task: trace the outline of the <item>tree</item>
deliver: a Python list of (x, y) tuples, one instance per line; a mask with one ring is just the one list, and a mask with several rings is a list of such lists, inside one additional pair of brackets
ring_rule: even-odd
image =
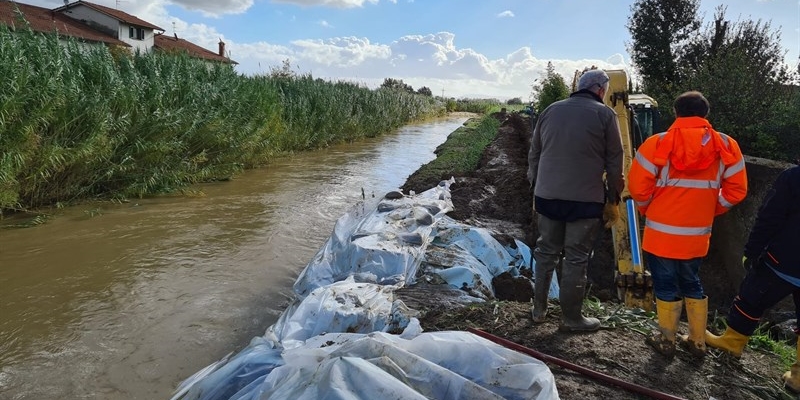
[(509, 105), (520, 105), (522, 104), (522, 100), (520, 97), (517, 97), (507, 100), (506, 104)]
[(533, 85), (534, 106), (538, 115), (549, 105), (559, 100), (569, 97), (569, 90), (564, 79), (560, 74), (556, 73), (552, 62), (548, 62), (546, 70), (539, 83)]
[(290, 80), (294, 79), (298, 77), (297, 73), (292, 69), (291, 63), (289, 59), (285, 59), (280, 67), (270, 67), (270, 71), (269, 76), (273, 78)]
[(418, 89), (417, 92), (419, 94), (427, 96), (432, 97), (433, 94), (430, 88), (423, 86)]
[(701, 22), (698, 18), (699, 0), (636, 0), (631, 7), (631, 14), (628, 19), (627, 27), (631, 35), (632, 41), (627, 47), (632, 60), (643, 82), (643, 90), (660, 101), (667, 100), (675, 93), (674, 85), (680, 85), (681, 78), (677, 68), (677, 55), (701, 27)]
[(745, 20), (730, 22), (725, 17), (726, 7), (718, 7), (715, 13), (714, 20), (679, 56), (678, 64), (685, 79), (685, 87), (698, 89), (707, 96), (712, 104), (712, 117), (716, 127), (735, 136), (745, 153), (773, 158), (788, 158), (788, 154), (782, 157), (782, 143), (773, 136), (784, 129), (775, 125), (788, 111), (784, 106), (792, 103), (787, 85), (791, 79), (789, 69), (784, 63), (785, 52), (780, 48), (780, 33), (772, 31), (768, 22)]
[(383, 84), (382, 82), (381, 88), (393, 89), (398, 90), (402, 90), (406, 91), (410, 93), (414, 93), (413, 87), (405, 83), (404, 83), (402, 79), (385, 78)]
[[(800, 115), (800, 106), (797, 87), (790, 84), (797, 79), (784, 63), (785, 52), (780, 45), (780, 32), (772, 30), (769, 22), (746, 20), (730, 21), (725, 17), (726, 7), (718, 7), (711, 23), (705, 25), (697, 16), (697, 0), (635, 0), (628, 23), (633, 41), (629, 46), (633, 62), (641, 75), (644, 92), (654, 97), (663, 105), (671, 104), (676, 95), (689, 90), (700, 90), (711, 102), (710, 119), (716, 128), (736, 138), (745, 154), (769, 158), (791, 160), (800, 149), (800, 127), (796, 120)], [(666, 128), (672, 121), (672, 107), (661, 107), (662, 128)]]

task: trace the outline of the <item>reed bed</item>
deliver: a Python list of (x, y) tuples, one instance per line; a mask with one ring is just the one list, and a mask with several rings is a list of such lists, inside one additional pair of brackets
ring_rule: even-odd
[(128, 55), (126, 50), (95, 46), (23, 30), (12, 31), (0, 25), (0, 155), (0, 210), (26, 210), (94, 198), (121, 199), (175, 191), (197, 182), (228, 179), (245, 169), (264, 165), (277, 156), (382, 134), (409, 122), (444, 112), (444, 106), (428, 97), (395, 90), (372, 90), (352, 83), (323, 81), (309, 76), (245, 76), (226, 65), (214, 65), (179, 54)]
[(498, 100), (494, 99), (477, 99), (463, 98), (458, 100), (454, 99), (448, 100), (446, 106), (448, 111), (457, 112), (468, 112), (480, 114), (486, 114), (497, 111), (506, 106)]

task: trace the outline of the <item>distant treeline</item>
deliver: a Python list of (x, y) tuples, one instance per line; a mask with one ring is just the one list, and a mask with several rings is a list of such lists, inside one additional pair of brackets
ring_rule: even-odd
[[(487, 99), (463, 98), (458, 99), (454, 98), (447, 98), (439, 97), (439, 99), (444, 101), (448, 112), (466, 112), (484, 114), (500, 110), (503, 104), (500, 100), (491, 98)], [(406, 83), (401, 79), (389, 78), (385, 78), (383, 83), (381, 84), (381, 88), (399, 90), (427, 96), (434, 96), (430, 88), (423, 86), (416, 90), (410, 85)], [(522, 105), (522, 100), (519, 98), (508, 100), (506, 104), (511, 105)], [(288, 65), (285, 61), (283, 71), (288, 70)]]
[(334, 82), (283, 72), (260, 76), (244, 76), (226, 65), (213, 65), (182, 55), (129, 55), (127, 51), (64, 41), (54, 36), (19, 30), (13, 33), (0, 25), (0, 203), (0, 210), (23, 210), (93, 198), (122, 199), (178, 190), (196, 182), (228, 179), (244, 169), (265, 164), (278, 155), (379, 135), (413, 121), (445, 112), (445, 104), (434, 97), (383, 88), (372, 90), (354, 83)]

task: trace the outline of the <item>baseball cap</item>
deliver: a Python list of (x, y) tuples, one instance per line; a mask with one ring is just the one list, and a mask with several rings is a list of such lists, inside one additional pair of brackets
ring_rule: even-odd
[(577, 89), (580, 90), (586, 89), (590, 89), (594, 86), (597, 85), (601, 87), (607, 83), (610, 79), (606, 73), (602, 70), (598, 69), (593, 69), (585, 72), (580, 76)]

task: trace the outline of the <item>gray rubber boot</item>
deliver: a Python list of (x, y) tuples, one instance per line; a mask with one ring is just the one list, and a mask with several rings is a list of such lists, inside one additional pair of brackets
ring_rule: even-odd
[(582, 314), (582, 305), (585, 293), (586, 277), (586, 268), (573, 266), (566, 263), (563, 266), (564, 274), (561, 278), (560, 297), (560, 304), (562, 312), (562, 323), (559, 328), (561, 331), (582, 332), (590, 332), (597, 331), (600, 327), (600, 322), (597, 318), (585, 317)]
[(540, 322), (544, 321), (547, 311), (549, 288), (552, 280), (553, 272), (562, 261), (562, 255), (566, 223), (552, 220), (542, 215), (538, 215), (538, 228), (540, 235), (537, 240), (536, 247), (533, 252), (533, 257), (536, 263), (534, 269), (534, 306), (532, 310), (532, 318), (534, 322)]
[(534, 293), (534, 305), (531, 311), (533, 322), (538, 323), (544, 321), (547, 313), (549, 289), (555, 267), (548, 267), (547, 262), (537, 262), (535, 268)]

